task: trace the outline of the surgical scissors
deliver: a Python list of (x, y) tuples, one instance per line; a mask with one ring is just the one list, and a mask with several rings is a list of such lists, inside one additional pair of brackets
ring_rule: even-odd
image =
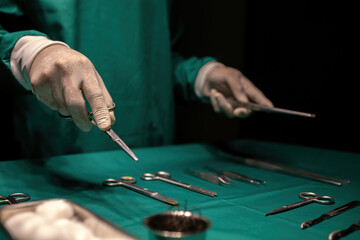
[(171, 198), (153, 191), (148, 190), (147, 188), (143, 188), (135, 185), (134, 183), (136, 183), (136, 179), (130, 176), (123, 176), (117, 180), (115, 179), (106, 179), (103, 183), (104, 186), (111, 187), (122, 186), (129, 189), (147, 196), (163, 202), (167, 203), (171, 205), (177, 205), (180, 203), (176, 200)]
[(265, 216), (272, 215), (282, 212), (286, 211), (303, 206), (314, 202), (317, 203), (327, 205), (331, 205), (335, 203), (335, 201), (332, 197), (326, 196), (320, 196), (315, 193), (311, 192), (303, 192), (299, 194), (299, 197), (304, 200), (293, 204), (287, 205), (269, 212), (265, 214)]
[(8, 204), (10, 205), (15, 204), (26, 201), (30, 200), (30, 195), (29, 195), (25, 193), (14, 193), (7, 196), (0, 196), (0, 205), (4, 204)]
[[(107, 135), (123, 149), (133, 160), (138, 161), (138, 159), (137, 157), (131, 150), (120, 138), (111, 128), (108, 130), (104, 131)], [(94, 124), (96, 127), (96, 123), (94, 119), (92, 118), (93, 114), (92, 112), (88, 112), (89, 117), (93, 125)], [(72, 120), (72, 116), (62, 115), (59, 111), (58, 115), (65, 119)], [(115, 107), (115, 103), (113, 103), (113, 106), (109, 108), (108, 107), (108, 111), (114, 111)]]
[(141, 175), (141, 179), (146, 180), (159, 180), (173, 184), (190, 190), (196, 192), (213, 197), (217, 196), (217, 193), (216, 193), (200, 187), (188, 184), (172, 179), (170, 173), (163, 171), (159, 171), (154, 174), (149, 173), (145, 173)]

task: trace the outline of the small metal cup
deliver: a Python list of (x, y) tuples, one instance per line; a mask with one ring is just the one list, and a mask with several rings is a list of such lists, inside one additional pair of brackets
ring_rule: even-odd
[(183, 239), (190, 240), (205, 240), (206, 230), (210, 228), (211, 222), (206, 218), (198, 214), (195, 214), (189, 211), (168, 211), (153, 215), (145, 219), (144, 224), (149, 230), (150, 238), (148, 239), (155, 240)]

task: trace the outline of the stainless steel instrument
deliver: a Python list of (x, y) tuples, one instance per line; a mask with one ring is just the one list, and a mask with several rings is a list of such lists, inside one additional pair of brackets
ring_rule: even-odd
[(317, 203), (326, 205), (330, 205), (335, 203), (335, 200), (332, 198), (328, 196), (320, 196), (315, 193), (311, 192), (303, 192), (299, 194), (300, 199), (301, 198), (305, 200), (293, 204), (287, 205), (269, 212), (265, 214), (265, 216), (272, 215), (286, 211), (296, 208), (312, 203)]
[(167, 203), (171, 205), (178, 205), (179, 203), (178, 201), (164, 195), (151, 191), (146, 188), (143, 188), (135, 185), (134, 183), (136, 183), (136, 179), (132, 177), (128, 176), (125, 176), (118, 179), (119, 180), (113, 179), (106, 179), (103, 183), (104, 186), (111, 187), (121, 186), (131, 190), (142, 194), (157, 200), (160, 201)]
[(172, 179), (170, 173), (162, 171), (160, 171), (153, 174), (149, 173), (145, 173), (141, 175), (141, 179), (146, 180), (160, 180), (174, 185), (188, 189), (192, 191), (206, 195), (213, 197), (217, 196), (217, 193), (216, 193), (200, 187), (188, 184)]

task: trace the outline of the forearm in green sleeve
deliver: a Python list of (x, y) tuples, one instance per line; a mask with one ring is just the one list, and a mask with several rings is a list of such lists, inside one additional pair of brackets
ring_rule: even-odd
[(176, 82), (176, 86), (180, 89), (185, 100), (193, 100), (197, 99), (194, 89), (195, 80), (200, 69), (207, 63), (216, 59), (210, 57), (206, 57), (200, 58), (196, 57), (184, 58), (180, 54), (174, 53), (173, 56), (173, 68)]

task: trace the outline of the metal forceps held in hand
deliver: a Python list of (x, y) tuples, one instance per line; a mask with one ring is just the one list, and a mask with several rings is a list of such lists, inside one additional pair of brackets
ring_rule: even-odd
[[(138, 159), (134, 153), (131, 150), (120, 138), (111, 128), (108, 130), (104, 131), (107, 135), (123, 149), (133, 160), (138, 161)], [(96, 125), (96, 123), (92, 118), (93, 113), (92, 112), (88, 112), (89, 116), (90, 119), (93, 124)], [(70, 116), (63, 115), (59, 113), (59, 115), (63, 118), (70, 120), (73, 118)], [(108, 108), (109, 111), (114, 111), (115, 107), (115, 102), (112, 107)]]
[(303, 206), (314, 202), (317, 203), (327, 205), (331, 205), (335, 203), (335, 200), (332, 198), (328, 196), (320, 196), (315, 193), (311, 192), (303, 192), (299, 194), (300, 199), (301, 198), (305, 200), (293, 204), (287, 205), (269, 212), (265, 214), (265, 216), (272, 215), (286, 211)]
[(210, 191), (200, 187), (188, 184), (186, 184), (182, 182), (171, 179), (171, 177), (170, 173), (162, 171), (160, 171), (153, 174), (149, 173), (145, 173), (141, 175), (141, 179), (146, 180), (159, 180), (173, 184), (199, 193), (213, 197), (217, 196), (217, 193)]
[(0, 205), (4, 204), (8, 204), (10, 205), (15, 204), (26, 201), (30, 200), (30, 195), (29, 195), (25, 193), (13, 193), (6, 197), (7, 196), (0, 196)]
[(146, 188), (143, 188), (135, 185), (134, 183), (136, 183), (136, 179), (130, 176), (125, 176), (118, 179), (119, 180), (111, 179), (106, 179), (103, 183), (104, 186), (111, 187), (122, 186), (129, 189), (147, 196), (163, 202), (167, 203), (171, 205), (178, 205), (178, 201), (164, 195), (151, 191)]

